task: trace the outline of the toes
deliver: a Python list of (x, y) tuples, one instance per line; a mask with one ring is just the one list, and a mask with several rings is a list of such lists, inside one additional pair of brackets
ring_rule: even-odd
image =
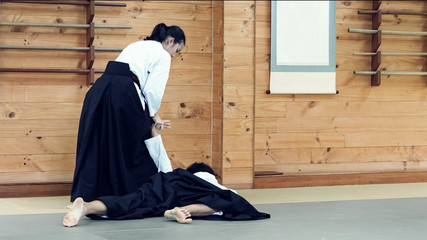
[(190, 217), (191, 216), (190, 212), (187, 211), (185, 214), (186, 217)]
[(77, 224), (77, 220), (73, 218), (66, 217), (65, 219), (64, 217), (63, 224), (64, 226), (68, 227), (72, 227), (76, 225)]
[(192, 219), (190, 218), (186, 218), (185, 220), (180, 222), (181, 223), (187, 224), (192, 222)]
[(65, 227), (71, 227), (71, 224), (68, 222), (64, 221), (63, 224)]
[(185, 209), (182, 209), (181, 212), (185, 215), (189, 214), (189, 211)]

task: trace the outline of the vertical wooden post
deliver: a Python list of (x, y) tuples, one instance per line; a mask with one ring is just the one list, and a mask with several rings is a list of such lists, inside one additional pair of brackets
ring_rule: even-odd
[(371, 86), (379, 86), (381, 83), (381, 71), (377, 71), (377, 73), (371, 76)]
[(374, 10), (378, 10), (380, 8), (382, 1), (380, 0), (378, 1), (372, 1), (372, 9)]
[[(224, 26), (224, 46), (238, 42), (248, 47), (248, 49), (232, 49), (227, 47), (223, 48), (223, 114), (223, 126), (230, 126), (236, 121), (245, 121), (245, 130), (238, 133), (230, 132), (223, 128), (223, 160), (222, 183), (228, 187), (240, 189), (245, 188), (253, 188), (254, 174), (254, 140), (255, 138), (253, 129), (255, 105), (254, 99), (255, 93), (255, 43), (254, 38), (255, 34), (256, 0), (250, 0), (248, 1), (223, 1), (224, 5), (224, 16), (223, 20)], [(241, 34), (235, 38), (225, 37), (229, 34), (233, 34), (235, 23), (235, 14), (240, 14), (245, 13), (243, 17), (239, 18), (241, 24), (238, 31), (247, 32), (249, 34)], [(243, 106), (245, 106), (245, 114), (239, 114), (228, 116), (228, 108), (234, 109), (233, 112)], [(244, 72), (245, 83), (236, 84), (236, 79), (232, 77), (240, 74)], [(242, 63), (242, 59), (236, 59), (235, 56), (239, 56), (245, 60), (245, 64), (238, 68)], [(243, 157), (244, 161), (236, 160)]]
[(95, 1), (91, 0), (87, 0), (89, 1), (87, 8), (86, 16), (87, 22), (90, 26), (87, 30), (86, 37), (87, 46), (90, 48), (87, 53), (86, 58), (86, 68), (90, 70), (89, 71), (87, 75), (86, 82), (87, 85), (90, 85), (94, 83), (94, 72), (93, 65), (95, 57), (95, 55), (93, 43), (95, 35), (95, 25), (93, 21), (95, 13)]
[(94, 59), (95, 59), (95, 55), (94, 46), (92, 45), (91, 44), (90, 48), (87, 53), (86, 64), (86, 68), (89, 69), (93, 67)]
[(87, 76), (86, 81), (86, 85), (92, 85), (94, 82), (94, 75), (95, 71), (94, 68), (90, 68), (88, 73)]
[(371, 86), (379, 86), (381, 83), (381, 72), (377, 70), (380, 67), (381, 63), (381, 51), (378, 51), (381, 44), (382, 37), (382, 33), (380, 29), (379, 28), (381, 24), (382, 20), (382, 11), (380, 10), (379, 9), (381, 5), (382, 1), (372, 1), (372, 9), (378, 11), (377, 13), (372, 16), (372, 29), (374, 30), (378, 30), (377, 33), (372, 36), (372, 41), (371, 45), (372, 51), (377, 53), (371, 57), (371, 71), (376, 71), (376, 74), (371, 76)]
[(223, 112), (224, 107), (222, 99), (223, 97), (223, 57), (224, 35), (224, 1), (212, 1), (213, 13), (213, 39), (214, 39), (212, 48), (213, 50), (213, 75), (212, 84), (213, 90), (212, 92), (213, 96), (212, 101), (213, 109), (217, 109), (212, 112), (213, 127), (212, 130), (212, 156), (211, 161), (212, 167), (215, 173), (219, 174), (220, 180), (222, 183), (223, 159), (223, 125), (222, 127), (224, 113)]
[(91, 23), (93, 20), (95, 13), (95, 2), (92, 0), (88, 0), (89, 2), (87, 9), (86, 18), (86, 23)]
[(376, 55), (373, 55), (371, 58), (371, 70), (373, 71), (377, 71), (381, 63), (381, 51), (377, 51)]
[(372, 18), (372, 29), (377, 30), (378, 30), (380, 25), (381, 25), (382, 19), (382, 12), (381, 10), (377, 10), (379, 11), (373, 15)]
[(88, 29), (87, 30), (86, 36), (87, 42), (87, 46), (90, 47), (93, 43), (95, 35), (95, 24), (94, 22), (90, 22), (89, 25), (90, 25)]

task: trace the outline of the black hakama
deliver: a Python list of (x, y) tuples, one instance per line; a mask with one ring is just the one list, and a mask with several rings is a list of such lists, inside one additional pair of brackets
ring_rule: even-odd
[(125, 63), (110, 61), (103, 75), (98, 79), (87, 93), (83, 105), (79, 126), (76, 160), (76, 165), (70, 201), (74, 201), (77, 197), (81, 197), (86, 201), (91, 201), (101, 196), (122, 196), (133, 192), (139, 187), (151, 176), (157, 173), (157, 169), (143, 141), (151, 137), (151, 127), (153, 122), (147, 107), (144, 111), (132, 78), (133, 74), (129, 69), (129, 65)]
[(204, 204), (213, 209), (224, 212), (222, 216), (212, 215), (203, 218), (211, 219), (240, 220), (253, 220), (269, 218), (269, 214), (257, 211), (252, 205), (243, 198), (229, 190), (223, 190), (183, 169), (176, 169), (172, 172), (164, 173), (160, 172), (150, 178), (139, 188), (133, 193), (123, 196), (104, 196), (97, 199), (103, 202), (107, 208), (107, 215), (109, 219), (121, 220), (128, 219), (140, 219), (148, 217), (162, 216), (166, 210), (176, 207), (180, 207), (192, 204)]

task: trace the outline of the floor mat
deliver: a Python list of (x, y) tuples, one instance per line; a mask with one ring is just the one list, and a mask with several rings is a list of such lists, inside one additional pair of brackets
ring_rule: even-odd
[(365, 240), (382, 239), (390, 240), (397, 239), (425, 240), (427, 235), (427, 198), (408, 198), (400, 199), (364, 200), (271, 204), (254, 205), (258, 210), (271, 214), (271, 219), (254, 221), (217, 221), (195, 220), (190, 224), (179, 224), (173, 221), (168, 221), (161, 217), (137, 220), (118, 221), (82, 219), (77, 227), (67, 228), (61, 225), (64, 214), (5, 215), (0, 217), (0, 239), (44, 240), (57, 239), (65, 240), (72, 239), (96, 240), (103, 239), (119, 239), (123, 240), (132, 239), (172, 239), (176, 240), (185, 239), (244, 239), (248, 240), (255, 239), (295, 239), (302, 240), (309, 239), (330, 240), (361, 239)]

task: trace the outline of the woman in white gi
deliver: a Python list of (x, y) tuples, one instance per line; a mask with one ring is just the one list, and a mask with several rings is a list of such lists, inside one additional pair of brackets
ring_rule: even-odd
[(71, 201), (78, 197), (82, 197), (88, 201), (107, 195), (119, 196), (131, 193), (147, 179), (159, 171), (150, 156), (144, 140), (151, 138), (151, 128), (153, 124), (159, 129), (170, 128), (170, 121), (160, 119), (158, 112), (169, 75), (171, 58), (185, 46), (185, 35), (182, 29), (177, 26), (167, 26), (161, 22), (154, 29), (151, 35), (140, 41), (131, 44), (125, 48), (115, 61), (110, 61), (104, 73), (95, 83), (87, 93), (84, 102), (79, 127), (75, 170), (71, 196)]
[[(162, 121), (157, 113), (159, 109), (169, 75), (171, 59), (176, 53), (180, 52), (185, 44), (185, 35), (179, 27), (175, 26), (167, 27), (164, 23), (156, 25), (152, 35), (148, 37), (143, 41), (136, 42), (131, 44), (124, 49), (115, 61), (129, 64), (130, 71), (135, 74), (139, 81), (139, 86), (135, 82), (135, 86), (141, 99), (142, 106), (145, 108), (144, 104), (146, 102), (151, 116), (156, 124), (156, 128), (160, 130), (165, 126), (170, 126), (168, 120)], [(182, 37), (174, 37), (171, 35), (181, 35), (182, 32)]]

